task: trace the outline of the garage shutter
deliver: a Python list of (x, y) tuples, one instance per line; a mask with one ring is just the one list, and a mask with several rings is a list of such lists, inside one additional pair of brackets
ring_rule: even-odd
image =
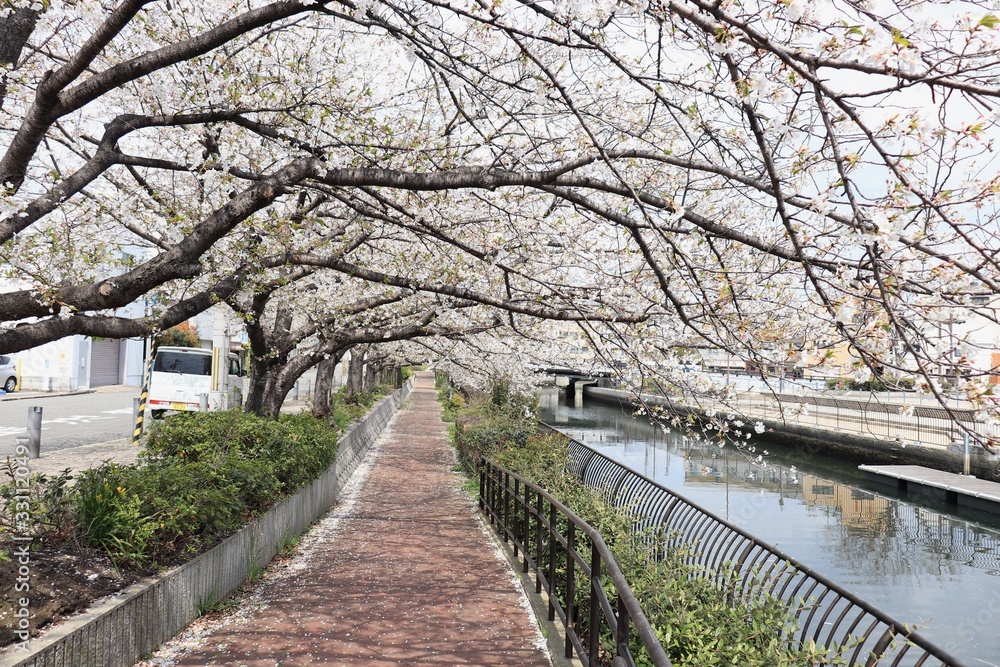
[(119, 384), (120, 380), (119, 365), (120, 339), (105, 339), (103, 340), (93, 340), (91, 348), (91, 363), (90, 386), (94, 387)]

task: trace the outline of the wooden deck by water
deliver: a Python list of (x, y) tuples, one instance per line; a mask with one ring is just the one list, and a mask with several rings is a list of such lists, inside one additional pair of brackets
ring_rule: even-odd
[(1000, 483), (914, 465), (862, 465), (858, 468), (864, 472), (869, 480), (889, 485), (909, 494), (935, 498), (958, 505), (1000, 514)]

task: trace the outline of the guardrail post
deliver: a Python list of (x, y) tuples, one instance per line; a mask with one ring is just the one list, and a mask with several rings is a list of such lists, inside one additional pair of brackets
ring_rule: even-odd
[(600, 596), (601, 584), (600, 580), (601, 572), (601, 556), (596, 542), (592, 538), (590, 589), (590, 608), (588, 634), (588, 660), (590, 664), (596, 664), (600, 642)]
[(520, 515), (518, 509), (520, 484), (519, 480), (515, 477), (514, 482), (514, 486), (511, 500), (513, 504), (511, 511), (512, 515), (511, 520), (511, 533), (513, 548), (513, 555), (516, 560), (519, 555), (519, 541)]
[(536, 542), (536, 554), (535, 558), (536, 576), (536, 594), (540, 594), (542, 589), (542, 582), (540, 574), (542, 567), (543, 546), (542, 531), (542, 497), (541, 493), (536, 493), (536, 501), (535, 508), (536, 512), (535, 517), (536, 528), (535, 532)]
[(556, 556), (556, 549), (558, 543), (556, 539), (557, 523), (557, 514), (555, 505), (549, 502), (549, 558), (547, 580), (547, 593), (549, 599), (547, 617), (548, 621), (554, 621), (555, 617), (554, 595), (556, 594), (556, 589), (555, 580), (557, 567)]
[(133, 410), (132, 423), (136, 425), (135, 430), (141, 435), (142, 428), (142, 424), (139, 418), (140, 416), (140, 410), (142, 403), (141, 397), (133, 397)]
[[(480, 481), (478, 506), (481, 512), (485, 510), (484, 494), (488, 494), (489, 490), (487, 486), (486, 465), (486, 461), (480, 461), (479, 473)], [(491, 518), (491, 524), (492, 522), (492, 516)]]
[(572, 521), (568, 521), (567, 532), (566, 598), (565, 602), (566, 624), (565, 658), (573, 658), (573, 643), (571, 638), (577, 631), (575, 601), (575, 525)]
[(964, 451), (963, 474), (968, 477), (970, 473), (970, 439), (968, 431), (963, 432)]
[(521, 531), (522, 547), (522, 571), (526, 573), (529, 571), (530, 547), (530, 520), (531, 514), (530, 493), (530, 489), (525, 483), (524, 488), (524, 496), (521, 503), (523, 507), (523, 515)]
[(622, 597), (619, 593), (617, 597), (617, 622), (615, 642), (616, 642), (616, 649), (619, 655), (621, 655), (623, 646), (627, 648), (628, 643), (629, 621), (629, 616)]

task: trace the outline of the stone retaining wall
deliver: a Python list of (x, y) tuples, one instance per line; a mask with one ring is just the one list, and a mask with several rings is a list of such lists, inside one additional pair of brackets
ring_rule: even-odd
[[(903, 446), (894, 441), (803, 425), (787, 423), (764, 419), (762, 421), (768, 430), (766, 434), (754, 437), (757, 442), (773, 441), (792, 447), (800, 448), (803, 455), (819, 452), (848, 457), (857, 463), (884, 463), (920, 465), (952, 472), (962, 472), (964, 454), (952, 448), (927, 447), (916, 445)], [(997, 457), (976, 446), (970, 454), (970, 469), (972, 474), (985, 479), (993, 479), (998, 463)], [(583, 390), (586, 397), (618, 405), (633, 405), (633, 400), (627, 391), (587, 386)], [(671, 407), (666, 400), (657, 396), (642, 395), (647, 404)], [(692, 407), (691, 412), (697, 415), (702, 411)]]
[(30, 642), (29, 654), (11, 645), (0, 659), (0, 667), (128, 667), (149, 655), (155, 648), (190, 624), (205, 607), (226, 598), (238, 589), (251, 573), (261, 571), (281, 549), (304, 531), (333, 505), (343, 487), (412, 387), (412, 380), (378, 403), (367, 416), (349, 428), (340, 441), (336, 462), (323, 474), (213, 548), (189, 562), (154, 578), (132, 585), (116, 595), (100, 601), (83, 614), (69, 619)]

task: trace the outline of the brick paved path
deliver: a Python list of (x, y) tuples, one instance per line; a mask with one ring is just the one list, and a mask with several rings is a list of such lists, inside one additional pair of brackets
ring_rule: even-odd
[(420, 374), (407, 405), (401, 410), (353, 510), (328, 539), (328, 548), (309, 561), (309, 569), (268, 586), (263, 593), (266, 605), (249, 623), (227, 625), (211, 633), (201, 648), (179, 660), (181, 665), (246, 665), (250, 667), (304, 665), (489, 665), (549, 666), (548, 652), (536, 645), (538, 634), (505, 561), (496, 553), (491, 539), (480, 530), (473, 505), (460, 489), (461, 478), (451, 470), (455, 464), (429, 373)]

